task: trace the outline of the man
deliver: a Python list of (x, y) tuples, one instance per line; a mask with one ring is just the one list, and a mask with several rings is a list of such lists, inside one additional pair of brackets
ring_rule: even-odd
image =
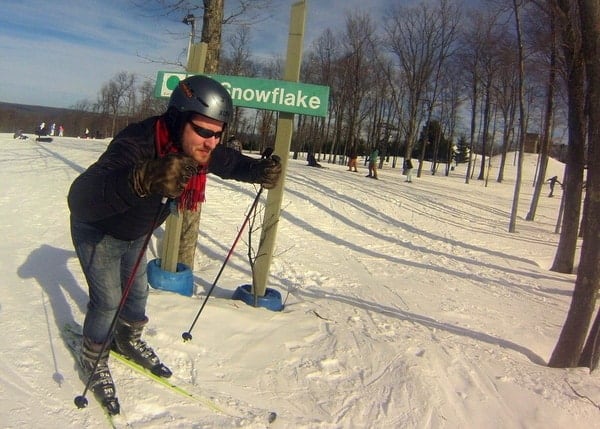
[(378, 147), (373, 147), (373, 148), (368, 158), (368, 175), (365, 176), (368, 177), (375, 179), (378, 179), (377, 172), (377, 165), (379, 156), (379, 152), (377, 148)]
[(308, 166), (314, 167), (318, 167), (320, 168), (321, 166), (317, 161), (313, 153), (309, 151), (307, 154), (307, 160)]
[[(135, 273), (134, 266), (140, 254), (144, 255), (146, 237), (169, 216), (164, 198), (172, 199), (182, 208), (194, 211), (203, 200), (207, 171), (224, 178), (259, 184), (268, 189), (275, 187), (282, 169), (277, 156), (264, 159), (250, 158), (219, 143), (231, 119), (233, 107), (230, 95), (218, 82), (203, 76), (192, 76), (180, 82), (170, 97), (169, 106), (165, 113), (128, 126), (116, 136), (99, 159), (74, 181), (69, 192), (68, 201), (71, 212), (71, 233), (74, 246), (89, 287), (89, 302), (83, 328), (83, 341), (80, 363), (93, 391), (111, 414), (118, 414), (120, 409), (113, 380), (108, 367), (109, 342), (118, 351), (160, 376), (169, 377), (172, 373), (140, 336), (148, 320), (145, 311), (148, 294), (145, 255)], [(109, 332), (122, 298), (125, 299), (113, 333)], [(131, 282), (126, 299), (122, 297), (122, 290)]]
[(349, 157), (348, 166), (348, 171), (351, 171), (358, 172), (357, 167), (357, 160), (358, 156), (356, 148), (353, 144), (350, 148), (348, 156)]
[(549, 182), (550, 182), (550, 191), (548, 197), (553, 197), (553, 194), (556, 183), (558, 183), (562, 188), (562, 183), (558, 180), (558, 176), (554, 176), (549, 179), (546, 180)]
[(404, 163), (403, 168), (403, 172), (407, 177), (406, 181), (404, 182), (412, 183), (412, 174), (413, 166), (412, 161), (410, 157), (406, 157)]

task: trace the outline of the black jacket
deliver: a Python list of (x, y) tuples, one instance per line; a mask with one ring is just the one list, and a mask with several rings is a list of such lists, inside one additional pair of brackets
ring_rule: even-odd
[[(161, 196), (153, 195), (142, 198), (136, 195), (130, 182), (131, 171), (137, 163), (145, 159), (152, 159), (158, 156), (155, 144), (155, 124), (159, 117), (151, 117), (141, 122), (130, 125), (120, 132), (111, 142), (101, 157), (72, 183), (68, 196), (68, 203), (73, 219), (87, 223), (118, 239), (130, 241), (137, 239), (149, 233), (156, 216), (161, 207)], [(234, 150), (219, 144), (212, 153), (208, 171), (226, 179), (231, 179), (258, 184), (262, 172), (258, 164), (259, 160), (245, 156)], [(164, 208), (156, 226), (161, 225), (170, 213)]]

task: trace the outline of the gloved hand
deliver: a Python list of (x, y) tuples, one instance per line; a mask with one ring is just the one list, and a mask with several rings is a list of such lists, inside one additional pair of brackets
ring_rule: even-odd
[(170, 154), (162, 158), (147, 160), (140, 163), (134, 167), (131, 178), (133, 188), (138, 196), (144, 197), (150, 194), (165, 196), (172, 199), (179, 197), (183, 192), (187, 183), (193, 175), (197, 173), (197, 163), (189, 156), (182, 154)]
[(272, 155), (271, 157), (259, 160), (254, 164), (253, 169), (256, 175), (256, 183), (260, 183), (265, 189), (273, 189), (277, 185), (282, 169), (280, 156)]

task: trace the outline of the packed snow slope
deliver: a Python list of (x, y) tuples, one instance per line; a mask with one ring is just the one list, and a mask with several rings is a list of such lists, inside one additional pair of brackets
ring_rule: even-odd
[[(251, 281), (246, 234), (239, 243), (193, 331), (193, 341), (182, 340), (218, 272), (258, 189), (252, 185), (209, 177), (194, 272), (195, 292), (192, 298), (151, 288), (145, 338), (174, 373), (173, 382), (199, 396), (204, 402), (186, 398), (138, 374), (113, 359), (111, 366), (123, 412), (118, 421), (133, 428), (582, 428), (599, 427), (600, 377), (583, 369), (551, 369), (546, 366), (569, 308), (575, 277), (549, 271), (559, 236), (554, 233), (562, 192), (559, 186), (550, 199), (546, 182), (534, 221), (524, 221), (530, 205), (537, 156), (527, 154), (516, 233), (508, 232), (516, 172), (511, 154), (503, 183), (495, 182), (499, 160), (494, 159), (488, 181), (465, 181), (465, 165), (460, 165), (448, 175), (430, 173), (427, 164), (421, 177), (406, 184), (400, 170), (388, 164), (379, 172), (380, 180), (369, 179), (361, 157), (359, 174), (321, 160), (323, 168), (307, 167), (305, 159), (289, 160), (282, 209), (268, 287), (281, 291), (286, 306), (280, 313), (230, 299), (237, 287)], [(106, 428), (109, 424), (92, 394), (87, 409), (77, 409), (72, 400), (84, 390), (73, 358), (60, 333), (65, 323), (83, 324), (88, 291), (71, 243), (66, 197), (71, 181), (101, 155), (109, 141), (55, 137), (53, 143), (39, 143), (2, 134), (0, 138), (1, 227), (0, 364), (0, 426), (7, 428)], [(147, 257), (155, 258), (165, 229), (156, 230)], [(547, 177), (563, 174), (563, 165), (551, 160)], [(278, 416), (269, 424), (272, 411)]]

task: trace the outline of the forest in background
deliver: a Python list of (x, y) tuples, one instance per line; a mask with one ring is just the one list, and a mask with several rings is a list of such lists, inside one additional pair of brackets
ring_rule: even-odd
[[(394, 169), (401, 157), (410, 156), (435, 161), (434, 169), (445, 163), (447, 171), (452, 160), (460, 162), (471, 152), (481, 155), (479, 179), (484, 175), (485, 157), (516, 148), (519, 133), (517, 36), (511, 17), (513, 12), (509, 3), (479, 3), (477, 8), (447, 0), (394, 7), (384, 19), (367, 12), (346, 12), (344, 27), (324, 29), (304, 51), (300, 81), (329, 86), (330, 92), (329, 115), (325, 118), (297, 116), (292, 151), (297, 152), (314, 152), (319, 161), (342, 162), (352, 146), (365, 156), (375, 146)], [(82, 100), (69, 109), (49, 109), (43, 116), (37, 108), (16, 108), (4, 104), (0, 105), (0, 130), (6, 132), (33, 132), (40, 122), (63, 124), (67, 136), (81, 135), (87, 127), (94, 136), (111, 137), (127, 124), (164, 111), (165, 101), (154, 99), (154, 83), (123, 70), (107, 82), (99, 82), (97, 100)], [(544, 111), (550, 72), (549, 16), (540, 5), (529, 3), (521, 8), (524, 18), (526, 130), (544, 140)], [(224, 36), (219, 49), (218, 74), (278, 79), (282, 76), (283, 58), (256, 58), (251, 48), (253, 23), (225, 18)], [(238, 108), (230, 130), (240, 138), (247, 149), (260, 150), (273, 144), (277, 116), (275, 112)], [(548, 146), (566, 144), (563, 130), (565, 122), (565, 83), (555, 79), (554, 106)], [(185, 69), (180, 62), (157, 62), (157, 69)], [(202, 13), (202, 7), (194, 9), (191, 1), (186, 9)]]

